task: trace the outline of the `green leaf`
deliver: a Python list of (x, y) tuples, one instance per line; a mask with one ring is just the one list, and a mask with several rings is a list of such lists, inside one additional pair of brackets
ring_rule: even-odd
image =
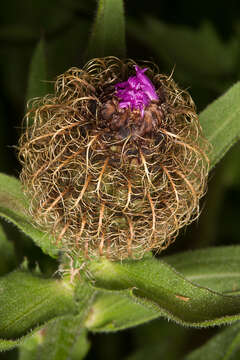
[(235, 187), (239, 187), (240, 185), (240, 169), (239, 164), (240, 146), (240, 142), (237, 142), (226, 155), (225, 158), (224, 166), (222, 177), (223, 185), (228, 188), (232, 186)]
[[(26, 347), (33, 347), (33, 344), (37, 345), (36, 340), (37, 342), (41, 341), (41, 338), (38, 333), (39, 332), (41, 333), (42, 326), (38, 326), (36, 327), (25, 335), (18, 338), (14, 340), (7, 339), (1, 339), (0, 337), (0, 352), (10, 350), (19, 346), (25, 343), (25, 340), (27, 344), (28, 343), (28, 339), (30, 345)], [(55, 321), (55, 319), (51, 320), (46, 324), (51, 324), (52, 321)], [(33, 336), (35, 340), (31, 340), (32, 338)], [(36, 334), (36, 338), (35, 336)]]
[(81, 319), (77, 316), (65, 316), (65, 317), (57, 319), (49, 324), (43, 329), (24, 341), (24, 343), (20, 345), (20, 356), (19, 360), (69, 360), (67, 359), (76, 360), (84, 359), (89, 349), (90, 345), (86, 337), (87, 333), (85, 329), (81, 325)]
[(26, 99), (27, 101), (33, 98), (37, 97), (41, 97), (45, 95), (49, 92), (50, 88), (49, 84), (47, 81), (47, 68), (45, 52), (45, 43), (43, 38), (38, 43), (34, 51), (31, 62), (29, 72), (28, 86)]
[(53, 246), (54, 240), (47, 234), (43, 232), (32, 224), (32, 219), (27, 213), (28, 206), (27, 200), (23, 194), (21, 185), (20, 181), (13, 177), (0, 173), (0, 216), (14, 224), (27, 235), (32, 238), (41, 249), (47, 254), (53, 257), (56, 257), (59, 251)]
[[(23, 345), (24, 349), (26, 349), (27, 348), (30, 352), (30, 347), (33, 353), (36, 347), (36, 346), (42, 342), (42, 337), (40, 336), (42, 332), (42, 326), (38, 326), (31, 330), (25, 335), (13, 340), (0, 339), (0, 352), (7, 351)], [(47, 322), (47, 325), (51, 324), (52, 321), (56, 321), (54, 319)], [(26, 354), (26, 360), (27, 358), (28, 360), (27, 356), (30, 356), (30, 354)]]
[[(5, 351), (11, 350), (12, 349), (18, 346), (19, 346), (19, 344), (24, 340), (22, 339), (12, 340), (8, 340), (0, 339), (0, 352)], [(31, 336), (29, 333), (26, 337), (26, 338)]]
[(240, 137), (240, 82), (238, 82), (228, 90), (225, 94), (220, 97), (206, 108), (200, 115), (200, 119), (201, 125), (203, 129), (204, 134), (212, 145), (213, 148), (210, 154), (210, 161), (211, 167), (214, 167), (217, 163), (225, 154), (230, 148)]
[[(43, 335), (45, 331), (45, 329), (37, 330), (35, 329), (34, 331), (16, 341), (11, 341), (13, 343), (15, 343), (15, 347), (18, 346), (19, 348), (19, 355), (18, 359), (21, 360), (37, 360), (38, 347), (42, 344), (43, 340)], [(10, 344), (10, 339), (5, 343), (9, 342)], [(48, 322), (51, 324), (52, 322), (53, 321)], [(1, 342), (0, 345), (1, 347)]]
[(16, 264), (16, 260), (13, 243), (8, 240), (4, 231), (0, 223), (0, 275), (4, 275), (3, 274), (8, 272), (14, 268)]
[(84, 358), (87, 354), (90, 348), (90, 343), (87, 337), (87, 331), (88, 330), (84, 329), (73, 346), (72, 353), (72, 359), (70, 360), (80, 360)]
[(51, 319), (71, 313), (75, 310), (75, 304), (73, 298), (73, 289), (69, 284), (63, 281), (44, 279), (26, 272), (21, 271), (17, 271), (0, 278), (0, 338), (4, 340), (14, 340), (25, 335), (31, 330), (38, 326), (45, 323)]
[(183, 359), (188, 360), (235, 360), (239, 360), (240, 342), (240, 323), (238, 323), (221, 331), (221, 332), (212, 338), (204, 345), (194, 351)]
[[(172, 267), (165, 263), (156, 259), (147, 258), (140, 261), (125, 261), (121, 263), (114, 262), (110, 262), (105, 259), (90, 263), (89, 268), (94, 280), (94, 285), (96, 288), (114, 291), (125, 290), (125, 295), (149, 309), (154, 310), (158, 316), (162, 316), (188, 326), (203, 327), (223, 324), (235, 321), (240, 319), (240, 296), (231, 296), (219, 293), (192, 283), (183, 276), (175, 271)], [(104, 322), (102, 322), (102, 329), (105, 329)], [(91, 326), (94, 328), (93, 321)]]
[(89, 343), (86, 337), (87, 333), (86, 329), (84, 325), (85, 319), (91, 308), (92, 303), (94, 299), (96, 291), (87, 284), (81, 280), (77, 282), (75, 290), (75, 298), (76, 310), (74, 315), (69, 315), (62, 317), (50, 322), (39, 332), (34, 334), (33, 339), (29, 338), (24, 341), (20, 346), (20, 360), (69, 360), (67, 359), (76, 360), (80, 360), (86, 355), (89, 349)]
[[(199, 286), (208, 288), (215, 292), (226, 295), (238, 295), (240, 292), (239, 282), (240, 276), (239, 267), (240, 269), (240, 246), (230, 246), (228, 247), (220, 247), (188, 252), (172, 256), (168, 256), (163, 258), (165, 262), (172, 266), (183, 276), (189, 281)], [(145, 302), (137, 301), (136, 303), (136, 298), (132, 296), (131, 290), (109, 291), (99, 291), (95, 299), (92, 309), (86, 321), (86, 325), (89, 330), (98, 331), (115, 331), (142, 324), (163, 315), (157, 311), (155, 306), (146, 306)], [(160, 287), (164, 281), (160, 279), (161, 273), (159, 268), (159, 281), (158, 286)]]
[(42, 337), (43, 332), (44, 331), (40, 330), (27, 338), (27, 339), (24, 340), (19, 347), (19, 360), (33, 360), (33, 359), (37, 360), (37, 354), (39, 345), (43, 342)]
[(87, 60), (92, 59), (90, 58), (109, 56), (125, 57), (125, 30), (124, 11), (123, 0), (99, 0), (98, 3), (97, 14), (94, 23), (92, 32), (89, 41), (87, 52)]
[(151, 308), (149, 308), (140, 303), (136, 303), (134, 299), (125, 291), (99, 291), (96, 296), (94, 303), (91, 310), (86, 320), (85, 325), (88, 329), (95, 332), (110, 331), (117, 331), (142, 324), (159, 317), (158, 313)]
[(193, 251), (189, 251), (163, 258), (165, 262), (166, 262), (172, 266), (190, 281), (204, 287), (210, 288), (211, 290), (223, 293), (230, 293), (232, 294), (240, 292), (240, 285), (239, 281), (240, 277), (240, 246), (224, 246), (220, 247), (214, 247)]

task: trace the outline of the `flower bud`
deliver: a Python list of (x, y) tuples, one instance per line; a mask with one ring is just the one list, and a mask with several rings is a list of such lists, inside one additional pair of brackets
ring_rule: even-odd
[(56, 246), (66, 251), (90, 258), (103, 255), (112, 260), (118, 260), (126, 258), (141, 258), (144, 253), (153, 249), (159, 251), (165, 249), (177, 236), (179, 229), (196, 219), (199, 213), (199, 200), (205, 192), (208, 171), (207, 142), (203, 137), (193, 101), (187, 92), (179, 89), (171, 77), (159, 73), (153, 64), (144, 63), (144, 67), (131, 60), (123, 62), (114, 57), (92, 59), (83, 69), (73, 68), (57, 78), (54, 94), (31, 101), (26, 118), (27, 127), (20, 140), (19, 157), (22, 164), (21, 180), (23, 184), (24, 191), (30, 200), (30, 211), (36, 224), (54, 236)]

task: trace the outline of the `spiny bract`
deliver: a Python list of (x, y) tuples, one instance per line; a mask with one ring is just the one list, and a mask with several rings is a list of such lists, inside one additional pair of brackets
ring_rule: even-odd
[[(123, 62), (114, 57), (92, 59), (83, 69), (73, 68), (57, 78), (54, 94), (34, 100), (29, 104), (29, 110), (26, 116), (26, 129), (20, 140), (19, 157), (22, 164), (21, 180), (26, 194), (30, 200), (30, 211), (35, 223), (48, 232), (54, 235), (56, 246), (65, 251), (89, 258), (104, 255), (113, 261), (127, 258), (141, 258), (144, 253), (152, 249), (161, 250), (166, 248), (176, 237), (180, 228), (189, 223), (197, 217), (199, 212), (199, 199), (204, 195), (208, 170), (207, 143), (203, 137), (193, 101), (188, 93), (179, 89), (171, 77), (158, 73), (157, 67), (150, 63), (137, 64), (131, 60)], [(154, 98), (147, 101), (144, 93), (140, 94), (146, 101), (137, 107), (122, 105), (125, 98), (121, 99), (119, 94), (127, 94), (123, 88), (131, 76), (136, 78), (144, 73)], [(145, 89), (136, 83), (135, 94)]]

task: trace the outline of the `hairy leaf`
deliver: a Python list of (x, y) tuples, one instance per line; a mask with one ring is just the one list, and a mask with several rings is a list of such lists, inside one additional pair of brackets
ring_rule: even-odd
[(19, 360), (33, 360), (33, 359), (37, 360), (37, 353), (39, 345), (41, 344), (43, 340), (42, 339), (44, 331), (45, 330), (41, 330), (37, 332), (36, 332), (30, 336), (23, 340), (19, 347)]
[(69, 360), (67, 359), (76, 360), (83, 359), (89, 350), (89, 343), (86, 337), (87, 333), (85, 328), (81, 327), (81, 319), (77, 316), (69, 316), (71, 315), (59, 318), (49, 324), (44, 328), (36, 333), (31, 337), (25, 340), (20, 346), (20, 360)]
[(31, 217), (27, 214), (27, 210), (28, 206), (27, 200), (23, 194), (21, 185), (19, 180), (13, 177), (0, 173), (0, 216), (11, 222), (17, 226), (21, 230), (35, 241), (37, 245), (41, 247), (44, 252), (53, 257), (57, 257), (57, 249), (52, 246), (53, 240), (50, 236), (40, 230), (33, 225)]
[[(39, 334), (41, 334), (42, 326), (36, 326), (36, 327), (25, 335), (19, 337), (13, 340), (11, 339), (1, 339), (0, 337), (0, 352), (10, 350), (19, 346), (23, 344), (30, 344), (26, 346), (29, 348), (30, 347), (32, 348), (36, 346), (42, 340)], [(52, 323), (50, 322), (55, 321), (55, 319), (48, 321), (47, 325)]]
[(95, 296), (96, 291), (87, 284), (80, 280), (77, 283), (75, 290), (75, 295), (76, 311), (74, 315), (68, 315), (57, 319), (49, 323), (39, 332), (34, 335), (34, 339), (29, 338), (20, 345), (20, 352), (21, 356), (20, 359), (24, 360), (27, 355), (29, 360), (69, 360), (67, 359), (75, 360), (82, 359), (87, 353), (89, 348), (89, 344), (86, 337), (86, 329), (84, 325), (85, 319), (90, 309)]
[(175, 268), (175, 269), (189, 280), (201, 286), (207, 287), (215, 291), (222, 293), (238, 293), (240, 290), (240, 285), (239, 281), (240, 277), (240, 246), (224, 246), (220, 247), (215, 247), (192, 251), (189, 251), (175, 255), (164, 257), (163, 260)]
[(68, 314), (73, 312), (75, 308), (73, 297), (73, 289), (69, 284), (63, 281), (44, 279), (26, 272), (20, 271), (16, 271), (0, 278), (0, 339), (13, 340), (24, 335), (36, 327), (56, 317)]
[[(219, 247), (187, 252), (177, 255), (164, 257), (163, 260), (172, 266), (184, 277), (197, 285), (206, 287), (221, 294), (230, 295), (237, 295), (240, 293), (239, 284), (240, 274), (239, 270), (240, 266), (240, 246), (230, 246), (228, 247)], [(140, 301), (136, 302), (136, 298), (133, 298), (131, 290), (109, 291), (104, 291), (98, 292), (93, 307), (86, 321), (86, 325), (90, 330), (99, 331), (114, 331), (126, 328), (140, 324), (156, 318), (162, 315), (154, 306), (150, 307)], [(161, 286), (164, 281), (160, 278), (158, 286)], [(160, 277), (162, 273), (158, 272)], [(151, 268), (149, 265), (149, 272)], [(187, 300), (183, 298), (182, 301)]]
[(87, 53), (87, 60), (96, 57), (112, 56), (125, 57), (125, 30), (124, 13), (123, 0), (99, 0), (98, 3), (97, 14), (94, 23), (92, 32), (90, 37), (89, 42)]
[[(24, 339), (10, 340), (0, 339), (0, 352), (5, 351), (11, 350), (12, 349), (18, 346), (19, 346), (19, 345), (23, 340)], [(26, 334), (26, 338), (31, 336), (29, 333), (27, 336)]]
[(135, 302), (129, 293), (125, 291), (99, 291), (97, 295), (91, 310), (86, 320), (85, 325), (89, 330), (98, 331), (115, 331), (139, 325), (159, 317), (159, 314), (151, 308), (147, 307), (140, 303)]
[[(101, 289), (114, 291), (125, 290), (125, 295), (131, 299), (154, 311), (158, 316), (162, 316), (188, 326), (202, 327), (227, 323), (240, 319), (240, 296), (230, 296), (225, 294), (219, 293), (192, 283), (166, 263), (153, 259), (148, 258), (140, 261), (126, 261), (122, 263), (112, 262), (105, 260), (93, 262), (89, 263), (89, 268), (94, 279), (94, 286)], [(111, 330), (102, 319), (102, 330)], [(98, 317), (98, 329), (100, 328), (99, 319)], [(116, 326), (113, 318), (111, 323)], [(94, 330), (94, 320), (91, 325)], [(108, 325), (110, 322), (108, 318)]]
[(203, 130), (204, 134), (212, 145), (212, 150), (210, 154), (210, 161), (211, 167), (214, 167), (217, 163), (225, 154), (229, 149), (240, 137), (240, 81), (232, 87), (224, 94), (206, 108), (200, 115), (200, 120)]

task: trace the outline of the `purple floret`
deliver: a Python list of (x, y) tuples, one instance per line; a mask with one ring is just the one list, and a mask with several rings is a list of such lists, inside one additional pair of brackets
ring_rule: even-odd
[(128, 81), (117, 83), (115, 86), (116, 92), (116, 96), (120, 99), (119, 104), (119, 108), (129, 108), (132, 110), (136, 109), (140, 110), (142, 118), (144, 115), (144, 110), (147, 105), (153, 100), (159, 100), (155, 90), (154, 86), (148, 78), (144, 73), (147, 69), (147, 68), (142, 69), (135, 65), (136, 75), (129, 77)]

